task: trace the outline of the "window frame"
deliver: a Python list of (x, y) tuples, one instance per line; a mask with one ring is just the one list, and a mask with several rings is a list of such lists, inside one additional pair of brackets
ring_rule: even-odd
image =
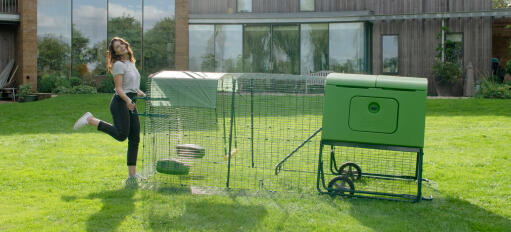
[[(253, 12), (253, 0), (237, 0), (236, 3), (236, 12), (239, 13), (249, 13)], [(241, 11), (239, 7), (240, 5), (240, 1), (250, 1), (250, 10), (248, 11)]]
[[(443, 52), (445, 59), (446, 62), (447, 60), (447, 41), (451, 41), (453, 40), (448, 40), (448, 35), (461, 35), (461, 52), (462, 50), (461, 57), (460, 68), (463, 68), (464, 65), (465, 51), (464, 47), (465, 43), (464, 33), (462, 32), (447, 32), (445, 33), (444, 42)], [(453, 42), (455, 42), (454, 40)], [(458, 64), (457, 62), (456, 64)]]
[[(392, 75), (399, 74), (400, 68), (400, 45), (399, 47), (400, 42), (400, 38), (399, 34), (381, 34), (381, 73), (384, 74), (390, 74)], [(386, 36), (390, 36), (397, 37), (397, 59), (398, 63), (397, 64), (397, 68), (396, 72), (385, 72), (384, 69), (384, 53), (383, 38)]]
[(306, 10), (302, 9), (302, 1), (307, 1), (305, 0), (299, 0), (299, 11), (302, 12), (315, 12), (316, 10), (316, 0), (311, 0), (309, 1), (313, 1), (313, 9), (311, 10)]

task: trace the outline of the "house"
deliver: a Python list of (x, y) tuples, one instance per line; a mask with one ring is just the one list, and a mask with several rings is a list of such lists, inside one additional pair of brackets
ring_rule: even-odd
[[(511, 11), (507, 9), (492, 9), (492, 0), (216, 0), (156, 0), (152, 1), (126, 0), (1, 0), (19, 4), (19, 20), (9, 21), (3, 18), (0, 38), (11, 38), (1, 42), (0, 46), (8, 50), (10, 55), (0, 54), (0, 66), (13, 53), (26, 66), (18, 77), (22, 83), (35, 83), (34, 63), (33, 59), (37, 57), (37, 76), (49, 75), (74, 76), (90, 81), (105, 75), (105, 58), (107, 42), (114, 36), (124, 37), (131, 43), (137, 60), (137, 66), (143, 74), (149, 74), (164, 69), (229, 72), (251, 72), (308, 74), (328, 71), (427, 77), (432, 81), (432, 66), (436, 59), (448, 60), (457, 64), (463, 69), (472, 64), (476, 78), (492, 74), (492, 58), (498, 58), (501, 68), (509, 59), (509, 43), (511, 36), (508, 26)], [(36, 24), (39, 53), (34, 50), (34, 30)], [(434, 86), (429, 84), (428, 94), (436, 94)]]

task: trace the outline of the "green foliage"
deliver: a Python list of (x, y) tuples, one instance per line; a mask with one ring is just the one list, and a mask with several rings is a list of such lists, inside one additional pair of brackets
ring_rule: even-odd
[(72, 89), (72, 93), (75, 94), (95, 94), (97, 93), (97, 89), (95, 87), (86, 85), (77, 85), (79, 86), (74, 86)]
[(73, 93), (73, 89), (70, 87), (62, 86), (58, 86), (51, 92), (58, 94), (71, 94)]
[(510, 3), (509, 0), (492, 0), (492, 8), (507, 8)]
[(60, 74), (67, 75), (67, 69), (69, 65), (68, 61), (70, 53), (70, 46), (61, 38), (57, 38), (52, 35), (46, 35), (38, 38), (38, 70), (43, 72), (54, 73)]
[[(135, 59), (141, 58), (141, 45), (142, 47), (141, 40), (142, 26), (140, 21), (136, 20), (133, 16), (129, 16), (124, 16), (112, 18), (108, 20), (108, 42), (115, 36), (123, 38), (129, 43), (133, 51)], [(141, 65), (141, 62), (137, 62), (137, 64)]]
[(104, 79), (102, 81), (99, 88), (98, 89), (99, 92), (104, 93), (113, 93), (114, 91), (115, 86), (113, 78), (111, 74), (109, 72)]
[(478, 93), (477, 94), (478, 97), (486, 98), (507, 99), (511, 99), (511, 84), (504, 84), (488, 79), (484, 79), (481, 83), (480, 89)]
[(167, 17), (156, 23), (154, 27), (144, 33), (144, 73), (149, 74), (154, 73), (165, 69), (170, 70), (175, 68), (175, 21), (172, 19)]
[(25, 85), (20, 85), (19, 88), (19, 96), (22, 97), (32, 94), (32, 85), (30, 84), (23, 84)]
[(68, 88), (72, 88), (71, 83), (67, 78), (63, 77), (60, 77), (56, 78), (55, 84), (55, 88), (63, 87)]
[(82, 85), (82, 80), (80, 78), (76, 77), (72, 77), (69, 79), (71, 87), (73, 87), (77, 86)]
[(511, 75), (511, 60), (510, 60), (506, 63), (506, 67), (505, 72)]
[(55, 75), (46, 74), (39, 78), (38, 79), (38, 91), (44, 93), (51, 93), (55, 87), (55, 83), (58, 77)]
[(432, 68), (432, 72), (435, 78), (439, 81), (445, 83), (451, 83), (461, 78), (461, 71), (458, 65), (454, 63), (448, 62), (444, 62), (436, 61), (433, 66)]

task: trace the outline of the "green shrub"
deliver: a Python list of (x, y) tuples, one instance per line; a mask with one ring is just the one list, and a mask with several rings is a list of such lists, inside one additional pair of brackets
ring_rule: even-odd
[(82, 85), (82, 80), (80, 78), (76, 77), (71, 77), (69, 81), (70, 81), (71, 87), (79, 86)]
[(86, 85), (81, 85), (77, 86), (74, 86), (72, 89), (72, 93), (77, 94), (93, 94), (97, 93), (97, 89), (95, 87)]
[(113, 93), (114, 91), (115, 86), (112, 75), (108, 73), (101, 83), (100, 87), (98, 89), (99, 92), (104, 93)]
[(53, 75), (49, 75), (47, 74), (38, 79), (38, 92), (49, 93), (51, 93), (55, 87), (55, 83), (57, 78), (57, 76)]
[(73, 93), (73, 89), (69, 87), (61, 86), (54, 88), (52, 92), (58, 94), (71, 94)]
[(498, 83), (487, 79), (482, 81), (478, 95), (479, 96), (485, 98), (490, 98), (507, 99), (511, 99), (511, 85)]
[(511, 60), (509, 60), (506, 64), (505, 72), (509, 74), (511, 74)]
[(460, 68), (457, 64), (450, 62), (442, 62), (438, 61), (436, 62), (435, 62), (432, 68), (433, 74), (436, 79), (437, 80), (444, 83), (451, 83), (461, 78), (461, 72)]
[(25, 85), (20, 85), (19, 88), (19, 96), (22, 97), (32, 94), (32, 85), (30, 84), (23, 84)]
[(63, 77), (60, 77), (56, 79), (55, 84), (55, 88), (53, 92), (55, 92), (55, 89), (62, 87), (68, 88), (71, 89), (71, 83), (67, 78)]

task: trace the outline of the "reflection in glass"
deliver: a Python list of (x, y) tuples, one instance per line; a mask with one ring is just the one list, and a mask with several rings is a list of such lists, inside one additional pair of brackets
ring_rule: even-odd
[(272, 69), (274, 73), (299, 74), (300, 55), (300, 51), (299, 26), (273, 26), (272, 51)]
[(463, 60), (464, 54), (463, 56), (464, 51), (463, 46), (463, 34), (461, 33), (449, 33), (446, 35), (445, 48), (445, 55), (446, 61), (451, 62), (457, 64), (461, 67), (463, 67)]
[(337, 72), (350, 73), (360, 73), (364, 71), (365, 62), (364, 61), (364, 23), (333, 23), (329, 25), (329, 52), (330, 58), (329, 60), (330, 70)]
[(60, 76), (66, 77), (69, 75), (70, 63), (71, 31), (71, 2), (67, 0), (40, 0), (37, 2), (38, 18), (37, 28), (38, 44), (38, 73), (42, 75), (50, 73), (54, 73)]
[(328, 70), (328, 24), (301, 24), (301, 74), (308, 74), (324, 70)]
[(383, 69), (383, 73), (390, 73), (394, 74), (398, 73), (398, 66), (399, 62), (398, 51), (398, 36), (396, 35), (385, 35), (383, 36), (382, 37), (382, 53)]
[(300, 10), (303, 11), (314, 11), (315, 9), (315, 0), (300, 0)]
[(271, 49), (270, 45), (271, 37), (270, 26), (244, 26), (245, 32), (243, 41), (243, 45), (244, 72), (261, 73), (270, 72), (270, 59)]
[(214, 51), (215, 53), (214, 42), (214, 25), (189, 25), (189, 69), (193, 71), (211, 71), (211, 72), (215, 70), (215, 58)]
[(137, 68), (141, 68), (141, 62), (142, 34), (142, 0), (108, 0), (108, 42), (112, 38), (116, 36), (124, 38), (129, 42), (134, 54), (135, 58), (137, 61)]
[(242, 72), (242, 44), (242, 25), (216, 25), (215, 30), (215, 53), (216, 67), (215, 71), (220, 72)]
[(106, 71), (105, 68), (106, 67), (105, 62), (107, 31), (107, 0), (74, 0), (73, 3), (72, 52), (72, 76), (81, 78), (85, 83), (92, 82), (93, 78), (98, 75), (104, 75)]
[(144, 0), (144, 30), (143, 45), (144, 57), (144, 73), (149, 74), (157, 72), (161, 70), (170, 70), (175, 68), (175, 0)]
[(237, 0), (237, 6), (238, 12), (252, 12), (252, 0)]

